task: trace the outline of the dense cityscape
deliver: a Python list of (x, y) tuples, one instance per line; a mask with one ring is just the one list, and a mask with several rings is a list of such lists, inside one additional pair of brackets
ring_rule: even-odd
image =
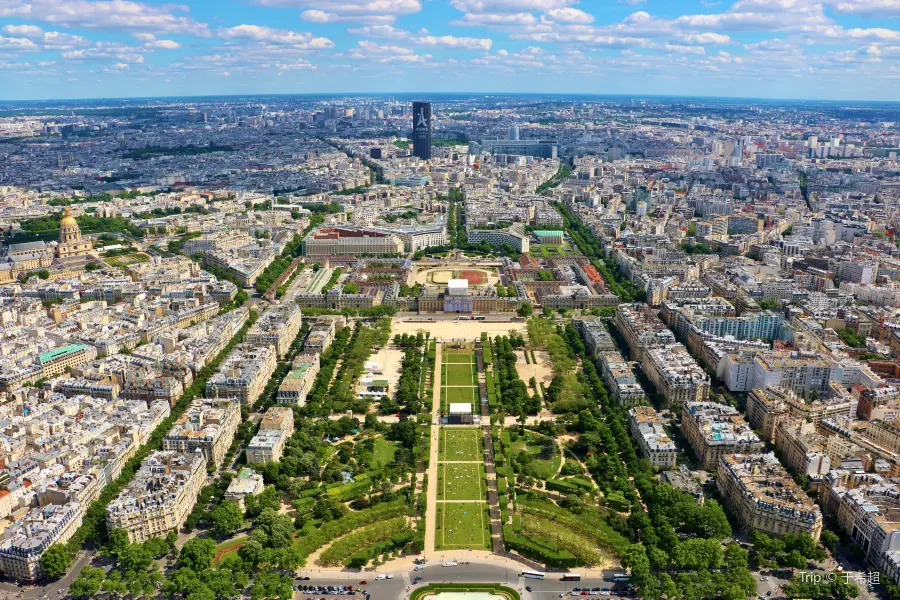
[(896, 104), (622, 96), (400, 94), (394, 95), (210, 97), (2, 103), (0, 111), (0, 598), (332, 599), (547, 600), (566, 595), (656, 599), (900, 598), (900, 212), (900, 142)]

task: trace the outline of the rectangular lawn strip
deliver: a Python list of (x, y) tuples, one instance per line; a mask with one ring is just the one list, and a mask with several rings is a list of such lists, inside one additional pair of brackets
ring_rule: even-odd
[(474, 355), (455, 355), (451, 354), (443, 357), (446, 364), (466, 364), (474, 362)]
[(452, 387), (448, 388), (444, 388), (446, 391), (447, 403), (463, 403), (467, 402), (474, 405), (476, 401), (476, 388), (472, 387)]
[(482, 432), (476, 428), (441, 428), (440, 435), (439, 461), (482, 461)]
[(490, 518), (486, 513), (489, 506), (485, 503), (450, 502), (437, 504), (437, 524), (436, 549), (460, 549), (470, 547), (474, 549), (490, 549), (491, 543)]
[(438, 495), (438, 500), (484, 500), (486, 489), (484, 481), (484, 466), (480, 463), (443, 463), (439, 466)]
[(444, 382), (445, 385), (450, 386), (472, 386), (476, 384), (476, 381), (473, 376), (472, 369), (473, 368), (468, 365), (451, 364), (446, 366), (446, 371), (445, 371), (447, 378)]

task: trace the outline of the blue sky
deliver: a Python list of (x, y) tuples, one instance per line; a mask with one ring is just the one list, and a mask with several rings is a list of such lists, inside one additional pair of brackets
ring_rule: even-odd
[(900, 89), (900, 0), (172, 0), (0, 0), (0, 100), (269, 93), (446, 92), (522, 92), (656, 94), (871, 100), (896, 100)]

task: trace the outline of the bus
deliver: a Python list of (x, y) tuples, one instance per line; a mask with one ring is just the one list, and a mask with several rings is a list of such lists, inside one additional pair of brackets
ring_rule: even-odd
[(613, 576), (613, 581), (618, 582), (629, 582), (630, 580), (630, 575), (629, 575), (625, 573), (618, 573)]
[(566, 573), (562, 575), (560, 581), (581, 581), (581, 575), (573, 573)]
[(545, 578), (545, 574), (541, 572), (534, 571), (528, 570), (524, 570), (518, 575), (521, 577), (533, 579), (538, 579), (542, 580)]
[(483, 316), (477, 316), (473, 318), (475, 319), (473, 320), (480, 321), (485, 321), (487, 317)]

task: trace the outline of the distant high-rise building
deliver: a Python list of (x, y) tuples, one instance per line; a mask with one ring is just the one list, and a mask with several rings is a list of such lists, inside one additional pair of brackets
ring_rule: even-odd
[(517, 141), (520, 139), (519, 125), (514, 125), (508, 128), (508, 140)]
[(431, 156), (431, 126), (432, 110), (430, 102), (413, 102), (413, 155), (423, 160), (429, 160)]

